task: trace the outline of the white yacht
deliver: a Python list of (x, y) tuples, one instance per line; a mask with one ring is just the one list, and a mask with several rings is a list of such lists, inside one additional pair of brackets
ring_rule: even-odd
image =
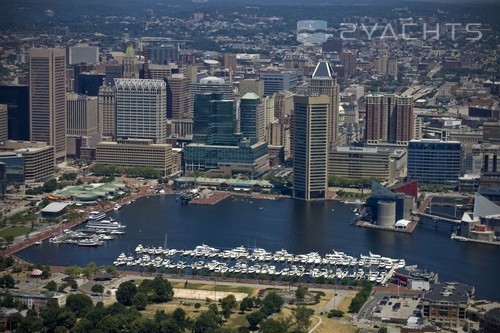
[(88, 216), (88, 220), (101, 220), (105, 218), (106, 216), (107, 215), (103, 212), (97, 211), (91, 211)]
[(120, 223), (115, 220), (110, 218), (111, 219), (95, 220), (89, 220), (87, 223), (87, 228), (103, 229), (112, 230), (120, 230), (125, 228), (126, 226)]

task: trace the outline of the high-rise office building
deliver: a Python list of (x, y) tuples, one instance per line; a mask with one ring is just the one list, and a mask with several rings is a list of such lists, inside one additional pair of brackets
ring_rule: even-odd
[(7, 104), (0, 104), (0, 142), (4, 142), (4, 141), (8, 140), (8, 108)]
[(116, 125), (118, 138), (131, 138), (152, 139), (156, 143), (166, 143), (166, 83), (162, 80), (126, 79), (115, 79), (116, 95)]
[(356, 70), (357, 62), (356, 54), (351, 52), (344, 52), (340, 54), (340, 60), (341, 64), (344, 68), (344, 76), (347, 77), (356, 74)]
[(284, 151), (284, 159), (286, 160), (290, 158), (290, 130), (289, 126), (276, 120), (270, 123), (267, 129), (267, 141), (269, 145), (276, 146), (282, 146)]
[(123, 58), (122, 63), (122, 78), (128, 78), (137, 79), (139, 78), (139, 74), (138, 63), (135, 53), (134, 47), (132, 45), (128, 45), (125, 55)]
[(116, 88), (109, 86), (103, 86), (99, 88), (98, 103), (98, 111), (99, 131), (101, 136), (116, 138)]
[(200, 79), (198, 83), (192, 83), (190, 87), (191, 91), (191, 104), (194, 108), (194, 96), (198, 94), (213, 93), (223, 93), (223, 99), (228, 100), (232, 100), (233, 98), (232, 85), (228, 83), (227, 84), (223, 78), (209, 76), (205, 78)]
[(66, 154), (66, 96), (65, 81), (66, 77), (65, 66), (65, 49), (40, 49), (34, 48), (30, 50), (30, 117), (31, 121), (30, 134), (30, 140), (45, 142), (49, 145), (54, 147), (54, 157), (56, 162), (65, 160)]
[(332, 67), (329, 62), (323, 60), (318, 63), (312, 75), (309, 88), (309, 94), (314, 95), (326, 95), (330, 97), (330, 105), (328, 121), (329, 121), (328, 128), (328, 138), (329, 147), (333, 147), (335, 141), (339, 134), (339, 87), (337, 83), (336, 77)]
[(116, 64), (118, 65), (106, 65), (105, 68), (105, 84), (108, 86), (114, 86), (115, 82), (115, 79), (120, 78), (122, 78), (122, 65)]
[(104, 84), (105, 78), (105, 74), (93, 72), (86, 72), (82, 73), (79, 73), (77, 77), (75, 77), (75, 86), (74, 93), (90, 96), (98, 96), (99, 92), (99, 88)]
[(369, 143), (378, 143), (385, 142), (406, 145), (413, 137), (414, 126), (413, 105), (413, 99), (411, 96), (407, 97), (388, 94), (384, 95), (378, 94), (376, 95), (366, 95), (366, 102), (365, 131), (365, 140)]
[(68, 93), (66, 97), (67, 101), (67, 156), (79, 158), (81, 157), (81, 147), (96, 147), (97, 143), (101, 141), (98, 129), (98, 97), (94, 96), (79, 95), (75, 93)]
[(258, 95), (254, 93), (247, 93), (241, 98), (240, 105), (240, 131), (244, 137), (250, 139), (251, 144), (258, 142), (264, 142), (265, 140), (264, 108)]
[(236, 111), (234, 100), (211, 100), (209, 103), (209, 113), (208, 128), (207, 145), (214, 145), (233, 146), (238, 144), (239, 138), (235, 135), (237, 126)]
[(8, 138), (12, 140), (30, 141), (30, 111), (29, 104), (30, 100), (29, 93), (29, 85), (4, 85), (0, 87), (0, 104), (7, 104), (8, 110)]
[(172, 119), (181, 119), (190, 118), (192, 114), (191, 111), (191, 95), (190, 86), (191, 82), (187, 77), (182, 74), (174, 74), (165, 79), (167, 92), (167, 118)]
[(408, 143), (408, 178), (413, 179), (418, 179), (419, 185), (441, 185), (453, 187), (457, 185), (459, 177), (462, 175), (462, 163), (463, 155), (462, 144), (457, 141), (443, 141), (432, 139), (426, 139), (422, 140), (413, 140)]
[(298, 79), (297, 74), (293, 71), (278, 72), (276, 71), (269, 71), (260, 73), (260, 78), (264, 83), (264, 95), (271, 95), (275, 93), (285, 91), (296, 92)]
[(294, 124), (295, 128), (294, 139), (294, 160), (293, 173), (294, 181), (293, 194), (294, 198), (306, 200), (322, 200), (326, 199), (328, 184), (328, 141), (329, 115), (331, 99), (330, 96), (324, 95), (319, 96), (298, 96), (294, 97), (295, 105)]
[(185, 147), (184, 154), (184, 171), (191, 171), (197, 170), (201, 171), (214, 172), (219, 175), (229, 176), (235, 173), (247, 172), (252, 175), (260, 174), (269, 168), (269, 163), (266, 142), (259, 142), (252, 144), (249, 139), (241, 137), (236, 131), (237, 127), (235, 100), (225, 100), (222, 93), (214, 93), (212, 94), (199, 94), (195, 95), (194, 109), (193, 142)]
[(186, 70), (185, 68), (180, 68), (175, 64), (149, 64), (148, 69), (149, 67), (149, 73), (150, 79), (163, 79), (168, 78), (175, 74), (185, 74)]
[(264, 95), (264, 83), (262, 80), (256, 79), (241, 79), (239, 83), (239, 96), (243, 96), (247, 93), (251, 92), (257, 94), (261, 99)]
[(194, 103), (193, 126), (193, 142), (198, 143), (205, 143), (207, 142), (209, 122), (210, 105), (210, 101), (215, 100), (223, 100), (223, 94), (216, 94), (205, 93), (203, 94), (196, 94), (194, 97)]
[(84, 63), (91, 64), (95, 64), (99, 63), (99, 48), (96, 46), (76, 46), (72, 47), (67, 47), (67, 60), (69, 65)]
[(79, 95), (75, 93), (68, 93), (66, 97), (67, 103), (67, 135), (72, 136), (95, 137), (97, 141), (98, 129), (98, 98), (94, 96)]
[(237, 61), (236, 54), (226, 54), (228, 53), (224, 54), (224, 68), (234, 71), (236, 70)]
[(161, 46), (152, 46), (148, 48), (149, 58), (150, 62), (154, 64), (164, 64), (170, 62), (174, 62), (178, 60), (179, 53), (177, 47), (174, 45), (163, 45)]

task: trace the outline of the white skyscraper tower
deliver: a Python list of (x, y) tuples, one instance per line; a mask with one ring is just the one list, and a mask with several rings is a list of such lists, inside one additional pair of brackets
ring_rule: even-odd
[(118, 138), (137, 138), (152, 139), (157, 143), (165, 143), (166, 139), (166, 83), (162, 80), (122, 79), (115, 79), (116, 95), (116, 125)]

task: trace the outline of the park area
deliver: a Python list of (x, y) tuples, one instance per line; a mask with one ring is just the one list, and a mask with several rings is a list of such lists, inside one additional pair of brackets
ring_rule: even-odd
[(13, 226), (0, 230), (0, 238), (8, 242), (12, 242), (15, 238), (19, 236), (23, 236), (29, 234), (30, 230), (32, 230), (28, 227), (20, 226)]

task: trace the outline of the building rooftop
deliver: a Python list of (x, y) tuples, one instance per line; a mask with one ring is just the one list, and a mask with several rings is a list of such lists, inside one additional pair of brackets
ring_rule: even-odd
[(256, 94), (253, 92), (249, 92), (245, 94), (241, 99), (251, 99), (256, 100), (261, 98)]
[(474, 293), (474, 287), (469, 285), (460, 283), (449, 282), (447, 283), (439, 283), (435, 284), (428, 294), (424, 296), (424, 300), (427, 300), (433, 302), (462, 303), (467, 302)]
[(69, 203), (58, 202), (54, 202), (49, 204), (40, 211), (43, 213), (58, 213), (65, 209), (69, 204)]
[(332, 78), (336, 75), (335, 74), (331, 65), (328, 61), (319, 61), (312, 75), (312, 79), (319, 78)]

